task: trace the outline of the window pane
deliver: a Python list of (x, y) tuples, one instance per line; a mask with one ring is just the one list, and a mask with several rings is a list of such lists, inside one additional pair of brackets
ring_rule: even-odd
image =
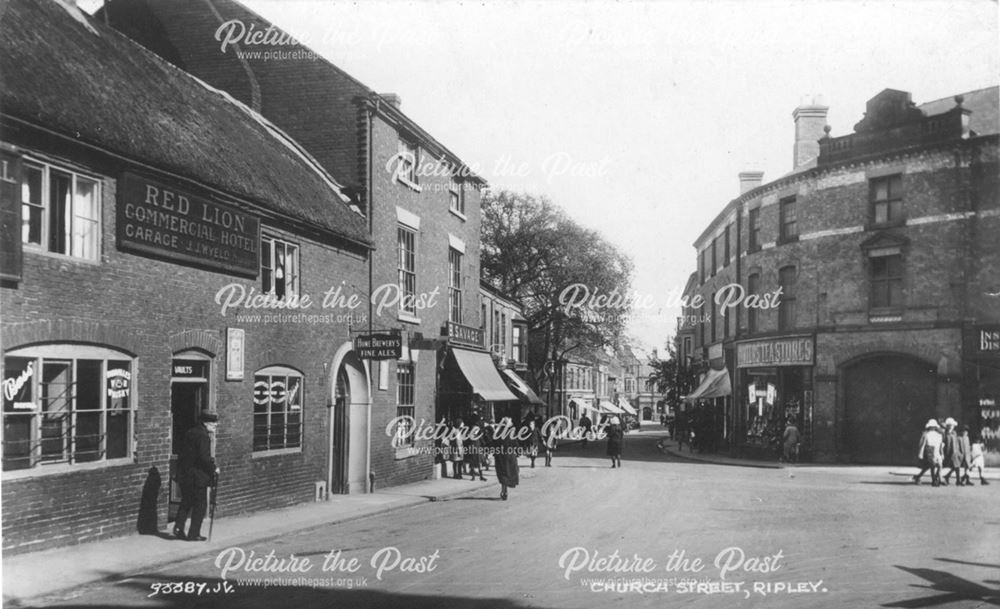
[(87, 412), (78, 412), (75, 419), (74, 441), (75, 439), (74, 461), (83, 462), (98, 460), (102, 457), (100, 446), (102, 438), (101, 427), (102, 412), (98, 411), (89, 411)]
[(889, 195), (888, 190), (888, 181), (883, 179), (881, 180), (876, 180), (873, 185), (873, 197), (875, 201), (882, 201), (888, 199)]
[(29, 468), (32, 466), (31, 451), (31, 415), (4, 415), (3, 456), (3, 470), (6, 471)]
[(108, 413), (106, 439), (106, 455), (108, 459), (123, 458), (128, 456), (128, 451), (130, 432), (131, 413), (128, 411), (113, 411)]
[(102, 371), (103, 362), (99, 360), (77, 360), (77, 366), (76, 401), (75, 410), (101, 410)]
[(49, 251), (64, 254), (68, 253), (69, 232), (71, 224), (70, 214), (72, 210), (71, 193), (71, 176), (55, 170), (50, 170), (49, 191)]
[(24, 179), (22, 183), (22, 242), (41, 245), (42, 241), (43, 213), (42, 188), (43, 180), (43, 169), (27, 165), (24, 169)]

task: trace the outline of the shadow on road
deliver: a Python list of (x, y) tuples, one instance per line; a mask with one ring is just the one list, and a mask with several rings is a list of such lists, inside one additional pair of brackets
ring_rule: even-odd
[(913, 584), (913, 587), (928, 590), (928, 595), (880, 605), (884, 607), (898, 607), (915, 609), (925, 607), (932, 607), (965, 600), (970, 600), (1000, 606), (1000, 589), (991, 589), (981, 585), (940, 570), (925, 568), (914, 568), (895, 565), (899, 569), (923, 579), (928, 584)]
[[(418, 609), (438, 609), (442, 607), (468, 609), (520, 609), (536, 606), (509, 599), (496, 597), (473, 598), (441, 595), (428, 596), (371, 589), (382, 584), (373, 578), (367, 578), (367, 583), (359, 587), (356, 583), (360, 578), (354, 576), (338, 577), (334, 574), (329, 577), (313, 577), (312, 580), (324, 580), (327, 584), (271, 587), (251, 585), (248, 580), (222, 580), (214, 578), (171, 578), (153, 574), (140, 574), (114, 584), (124, 600), (118, 604), (104, 600), (88, 603), (86, 593), (64, 602), (50, 601), (41, 606), (89, 609), (134, 606), (136, 593), (148, 596), (160, 607), (167, 609), (195, 609), (213, 607), (229, 607), (243, 609), (272, 609), (278, 607), (375, 609), (393, 608)], [(286, 573), (282, 579), (294, 579), (295, 575)], [(202, 594), (186, 591), (200, 587)], [(279, 574), (269, 574), (276, 578)]]

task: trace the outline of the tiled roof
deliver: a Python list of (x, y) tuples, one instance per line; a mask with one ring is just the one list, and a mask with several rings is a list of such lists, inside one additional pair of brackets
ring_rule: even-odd
[(83, 15), (77, 8), (51, 0), (10, 0), (0, 19), (0, 107), (3, 115), (66, 136), (137, 162), (191, 179), (246, 200), (276, 214), (290, 218), (357, 243), (370, 244), (366, 220), (351, 209), (338, 184), (290, 138), (260, 116), (222, 92), (213, 89), (96, 20)]

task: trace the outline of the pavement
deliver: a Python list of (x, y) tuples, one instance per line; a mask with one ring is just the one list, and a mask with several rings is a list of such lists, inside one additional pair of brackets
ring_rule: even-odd
[[(485, 471), (487, 482), (449, 479), (435, 479), (378, 490), (373, 494), (331, 495), (329, 500), (219, 519), (213, 526), (211, 542), (188, 542), (176, 540), (166, 528), (157, 535), (133, 535), (77, 545), (2, 557), (3, 606), (17, 606), (28, 600), (98, 582), (121, 579), (137, 571), (165, 566), (236, 545), (265, 541), (312, 528), (351, 521), (382, 514), (429, 502), (448, 499), (498, 485), (493, 471)], [(202, 530), (206, 535), (209, 523), (207, 518)]]

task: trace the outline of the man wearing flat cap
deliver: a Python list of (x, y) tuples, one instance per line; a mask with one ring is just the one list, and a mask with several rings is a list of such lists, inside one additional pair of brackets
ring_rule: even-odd
[[(211, 439), (209, 434), (216, 432), (219, 417), (214, 412), (202, 411), (199, 423), (186, 432), (178, 458), (178, 481), (181, 491), (181, 500), (174, 527), (175, 538), (191, 541), (205, 541), (205, 537), (201, 536), (201, 526), (207, 510), (207, 488), (212, 485), (218, 472), (215, 460), (211, 453)], [(191, 527), (185, 535), (184, 528), (189, 512), (191, 516)]]

